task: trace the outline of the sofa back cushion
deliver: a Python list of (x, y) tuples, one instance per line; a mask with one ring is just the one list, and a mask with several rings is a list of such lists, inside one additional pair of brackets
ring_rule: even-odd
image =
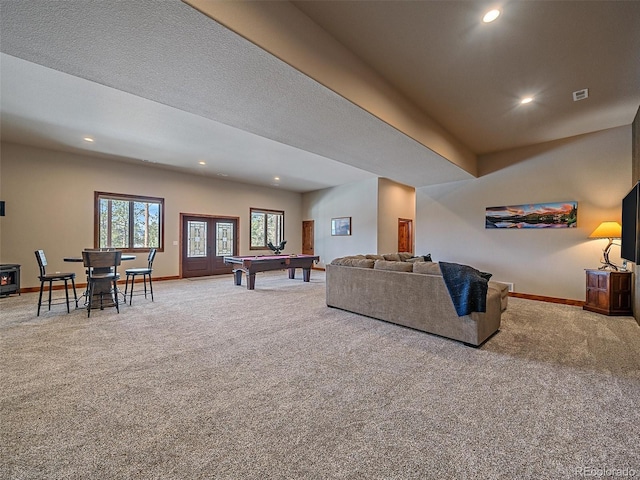
[(367, 259), (363, 257), (353, 256), (348, 257), (342, 257), (332, 260), (331, 264), (335, 265), (356, 267), (365, 268), (373, 268), (374, 266), (375, 260), (371, 259)]
[(415, 273), (427, 274), (434, 275), (442, 275), (438, 262), (416, 262), (412, 264), (414, 274)]
[(431, 262), (433, 261), (430, 254), (426, 255), (422, 255), (409, 258), (405, 261), (414, 263), (417, 262)]
[(407, 261), (419, 261), (432, 262), (433, 260), (430, 253), (429, 254), (416, 256), (417, 257), (413, 257)]
[(383, 270), (387, 270), (405, 272), (413, 272), (413, 264), (411, 263), (400, 261), (376, 260), (375, 262), (374, 269)]

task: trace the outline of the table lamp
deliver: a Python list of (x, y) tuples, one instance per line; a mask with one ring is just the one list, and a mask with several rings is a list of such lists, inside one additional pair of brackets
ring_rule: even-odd
[(614, 239), (621, 239), (621, 225), (617, 222), (609, 221), (607, 222), (602, 222), (591, 234), (589, 238), (599, 239), (600, 238), (607, 238), (609, 241), (607, 245), (603, 250), (604, 261), (600, 262), (603, 264), (599, 269), (611, 269), (617, 271), (618, 267), (609, 260), (609, 252), (613, 244), (614, 246)]

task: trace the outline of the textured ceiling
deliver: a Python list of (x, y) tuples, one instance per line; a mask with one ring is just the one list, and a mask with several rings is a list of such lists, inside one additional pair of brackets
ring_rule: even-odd
[[(162, 164), (195, 168), (199, 159), (218, 164), (215, 172), (225, 172), (229, 179), (271, 185), (275, 174), (281, 178), (280, 187), (297, 191), (306, 191), (377, 175), (388, 177), (407, 184), (437, 183), (470, 178), (469, 174), (247, 41), (180, 1), (146, 2), (27, 1), (2, 3), (2, 53), (138, 97), (136, 101), (120, 95), (118, 108), (103, 108), (117, 93), (112, 91), (99, 100), (86, 96), (87, 108), (79, 104), (73, 124), (90, 125), (99, 131), (78, 130), (76, 139), (88, 134), (97, 138), (91, 149), (105, 154), (136, 158)], [(171, 131), (171, 122), (179, 129), (185, 112), (278, 142), (271, 149), (262, 141), (262, 149), (250, 156), (241, 148), (236, 155), (223, 157), (216, 149), (201, 148), (196, 156), (192, 145), (177, 158), (167, 159), (167, 153), (180, 153), (180, 138)], [(21, 83), (18, 73), (6, 59), (0, 72), (13, 82), (2, 81), (2, 136), (4, 140), (33, 144), (43, 135), (51, 136), (48, 128), (24, 120), (33, 114), (33, 104), (17, 105), (8, 99), (15, 95), (8, 87)], [(170, 148), (155, 139), (136, 135), (129, 123), (138, 117), (151, 118), (164, 125), (162, 136)], [(274, 171), (284, 149), (280, 143), (304, 151), (297, 155), (293, 150), (281, 166), (286, 171)], [(44, 82), (52, 79), (53, 75), (41, 76), (43, 93), (65, 95), (58, 88)], [(56, 119), (55, 107), (41, 113), (51, 122), (66, 122), (63, 118)], [(289, 169), (305, 171), (305, 178), (289, 179)], [(79, 92), (76, 82), (69, 78), (69, 95), (75, 97)], [(203, 135), (215, 126), (202, 122)], [(366, 171), (357, 173), (352, 166)], [(172, 108), (160, 109), (157, 104)], [(256, 179), (261, 173), (265, 180)]]
[[(0, 1), (1, 134), (3, 140), (149, 162), (208, 175), (225, 174), (232, 180), (271, 186), (275, 175), (281, 176), (280, 187), (295, 191), (307, 191), (380, 175), (415, 187), (472, 178), (470, 174), (347, 99), (178, 0), (124, 2), (75, 0), (52, 2), (48, 0)], [(478, 24), (485, 2), (307, 1), (293, 4), (379, 74), (391, 86), (478, 154), (629, 124), (640, 103), (640, 35), (636, 20), (640, 17), (640, 2), (509, 2), (496, 25)], [(589, 99), (572, 103), (571, 91), (589, 87)], [(536, 101), (525, 108), (516, 104), (523, 94), (536, 94)], [(97, 140), (91, 146), (79, 140), (88, 134)]]

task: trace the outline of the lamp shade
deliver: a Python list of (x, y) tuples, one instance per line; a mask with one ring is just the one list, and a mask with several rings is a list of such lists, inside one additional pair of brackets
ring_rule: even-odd
[(621, 226), (618, 222), (610, 221), (608, 222), (603, 222), (590, 234), (589, 238), (621, 238)]

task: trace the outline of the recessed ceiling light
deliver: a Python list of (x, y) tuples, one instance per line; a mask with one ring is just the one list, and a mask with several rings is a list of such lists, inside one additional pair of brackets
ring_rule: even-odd
[(488, 23), (492, 22), (497, 19), (500, 15), (501, 14), (500, 10), (496, 9), (494, 9), (489, 11), (483, 16), (482, 20), (484, 23)]
[(198, 163), (201, 165), (206, 165), (206, 162), (204, 161), (199, 161)]
[(223, 177), (227, 177), (229, 175), (221, 172), (218, 173), (216, 175)]
[(87, 142), (92, 143), (94, 142), (94, 139), (90, 137), (84, 137), (83, 140)]
[(528, 104), (532, 102), (533, 101), (533, 97), (525, 97), (521, 99), (520, 103), (523, 104)]
[(274, 177), (275, 182), (276, 181), (279, 181), (280, 179), (280, 177)]

